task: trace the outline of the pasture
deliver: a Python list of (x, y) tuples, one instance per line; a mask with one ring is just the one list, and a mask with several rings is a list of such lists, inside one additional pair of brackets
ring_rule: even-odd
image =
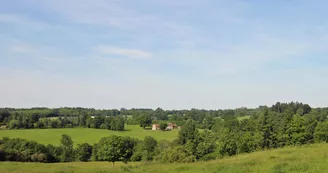
[(145, 173), (190, 173), (188, 172), (197, 173), (223, 173), (227, 172), (232, 173), (250, 172), (267, 173), (280, 173), (321, 172), (326, 172), (328, 169), (328, 144), (314, 144), (298, 147), (288, 147), (280, 149), (271, 150), (239, 155), (216, 160), (212, 161), (191, 163), (176, 163), (172, 164), (150, 163), (130, 163), (126, 164), (120, 163), (116, 163), (114, 168), (112, 168), (112, 164), (107, 162), (91, 162), (83, 163), (79, 162), (46, 164), (40, 163), (28, 163), (6, 162), (0, 162), (0, 172), (3, 173), (70, 173), (87, 173), (91, 172), (100, 173), (118, 173), (122, 172)]
[(177, 138), (178, 134), (178, 130), (166, 131), (165, 132), (159, 131), (145, 130), (137, 125), (126, 125), (125, 127), (126, 131), (114, 131), (102, 129), (82, 128), (72, 128), (50, 129), (31, 129), (9, 130), (0, 130), (0, 138), (5, 137), (16, 138), (20, 138), (24, 139), (33, 140), (43, 144), (47, 144), (60, 145), (60, 139), (62, 134), (66, 134), (70, 136), (74, 142), (74, 145), (80, 144), (86, 142), (90, 144), (93, 144), (97, 142), (103, 137), (110, 136), (110, 135), (127, 136), (140, 139), (144, 139), (145, 136), (151, 136), (158, 140), (162, 140), (164, 139), (169, 140), (173, 140)]

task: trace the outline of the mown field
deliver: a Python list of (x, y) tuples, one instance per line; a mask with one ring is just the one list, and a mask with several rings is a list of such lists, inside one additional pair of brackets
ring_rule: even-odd
[(184, 164), (178, 164), (142, 163), (130, 163), (126, 164), (120, 163), (116, 163), (114, 168), (112, 168), (112, 164), (107, 162), (95, 162), (81, 163), (77, 162), (73, 163), (57, 163), (53, 164), (31, 163), (0, 162), (0, 172), (3, 173), (70, 173), (87, 173), (91, 172), (100, 173), (119, 173), (123, 172), (144, 173), (195, 173), (247, 173), (245, 172), (254, 173), (297, 173), (304, 172), (319, 173), (328, 171), (328, 144), (316, 144), (300, 147), (289, 147), (281, 149), (257, 152), (249, 154), (244, 154), (213, 161)]
[(178, 130), (166, 131), (165, 132), (159, 131), (145, 130), (137, 125), (126, 125), (125, 127), (126, 131), (118, 132), (120, 131), (113, 131), (101, 129), (81, 128), (74, 128), (52, 129), (38, 129), (16, 130), (0, 130), (0, 138), (5, 137), (26, 139), (30, 140), (34, 140), (40, 143), (44, 144), (48, 144), (59, 145), (60, 143), (60, 139), (62, 134), (66, 134), (70, 136), (74, 142), (75, 145), (80, 144), (86, 142), (90, 144), (93, 144), (97, 142), (103, 137), (109, 136), (111, 135), (128, 136), (140, 139), (142, 139), (146, 136), (151, 136), (158, 140), (162, 140), (164, 139), (168, 140), (172, 140), (176, 139), (178, 134)]

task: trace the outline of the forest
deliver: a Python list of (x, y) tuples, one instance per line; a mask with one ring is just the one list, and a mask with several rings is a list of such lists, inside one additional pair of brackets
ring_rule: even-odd
[[(111, 136), (105, 137), (93, 144), (84, 143), (73, 148), (73, 141), (70, 136), (63, 134), (60, 146), (46, 145), (23, 139), (13, 139), (6, 137), (0, 140), (0, 161), (40, 162), (49, 163), (53, 162), (92, 161), (108, 161), (114, 164), (116, 161), (129, 162), (143, 161), (147, 162), (151, 161), (165, 163), (206, 161), (246, 153), (288, 146), (296, 146), (315, 143), (328, 142), (328, 108), (312, 108), (307, 104), (297, 102), (285, 103), (278, 102), (270, 107), (260, 106), (254, 109), (240, 108), (232, 110), (199, 110), (195, 109), (185, 110), (141, 109), (101, 110), (78, 108), (71, 108), (49, 109), (45, 108), (17, 109), (4, 108), (0, 110), (0, 119), (1, 127), (10, 129), (47, 128), (71, 128), (75, 127), (98, 128), (113, 130), (124, 130), (124, 124), (138, 124), (145, 129), (155, 122), (175, 122), (181, 125), (177, 139), (170, 141), (164, 140), (158, 141), (151, 137), (146, 137), (142, 140), (131, 137)], [(248, 116), (250, 118), (240, 119), (238, 118)]]

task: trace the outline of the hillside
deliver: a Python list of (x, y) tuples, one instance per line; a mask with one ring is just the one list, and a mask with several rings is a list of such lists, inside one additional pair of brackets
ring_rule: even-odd
[(82, 162), (48, 164), (36, 163), (0, 162), (0, 172), (5, 173), (39, 173), (44, 172), (49, 173), (80, 172), (84, 173), (95, 172), (110, 172), (117, 173), (122, 172), (145, 173), (173, 173), (171, 172), (178, 173), (216, 173), (225, 172), (234, 173), (249, 172), (282, 173), (286, 172), (290, 173), (309, 172), (325, 172), (328, 168), (328, 144), (323, 143), (296, 147), (287, 147), (285, 148), (258, 152), (230, 157), (213, 161), (192, 163), (188, 164), (165, 164), (153, 163), (149, 164), (143, 163), (129, 163), (128, 165), (121, 163), (117, 163), (115, 168), (112, 168), (112, 164), (107, 162), (98, 162), (80, 163)]

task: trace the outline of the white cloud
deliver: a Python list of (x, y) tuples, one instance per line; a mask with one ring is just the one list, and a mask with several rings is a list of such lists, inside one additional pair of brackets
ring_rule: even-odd
[(22, 44), (18, 45), (15, 45), (10, 47), (10, 49), (12, 52), (19, 53), (32, 53), (36, 52), (36, 48), (30, 45)]
[(0, 21), (3, 22), (7, 22), (16, 23), (21, 22), (21, 19), (14, 15), (4, 14), (0, 14)]
[(47, 61), (54, 62), (59, 62), (57, 63), (62, 62), (63, 62), (63, 59), (50, 57), (43, 57), (42, 59)]
[(35, 29), (43, 29), (49, 26), (49, 25), (43, 22), (36, 21), (25, 17), (24, 16), (20, 16), (15, 14), (0, 14), (0, 23), (4, 22), (5, 23), (9, 23), (13, 24), (22, 25), (25, 27), (27, 27)]
[(104, 46), (99, 46), (95, 48), (94, 49), (98, 52), (102, 54), (109, 55), (116, 55), (128, 57), (132, 59), (146, 59), (151, 57), (152, 55), (152, 53), (145, 51), (137, 49), (131, 49), (123, 48), (107, 45), (102, 45)]
[(59, 0), (55, 1), (50, 1), (44, 2), (46, 1), (34, 2), (34, 4), (40, 6), (45, 7), (56, 12), (63, 17), (74, 23), (89, 24), (95, 25), (110, 26), (125, 29), (134, 28), (134, 27), (143, 25), (145, 23), (142, 20), (140, 15), (132, 12), (132, 11), (121, 8), (119, 1), (108, 1), (104, 0), (86, 1), (82, 3), (78, 0)]
[(267, 65), (274, 62), (284, 61), (288, 59), (297, 59), (305, 55), (309, 55), (322, 49), (321, 43), (313, 42), (307, 42), (304, 40), (290, 40), (269, 35), (264, 34), (254, 35), (253, 39), (239, 44), (227, 45), (218, 45), (217, 50), (211, 49), (197, 49), (197, 47), (188, 47), (189, 43), (177, 42), (181, 44), (176, 50), (167, 51), (164, 55), (160, 55), (157, 57), (176, 64), (181, 64), (185, 67), (196, 70), (201, 75), (207, 76), (238, 75), (240, 76), (248, 72), (253, 72), (259, 70), (263, 66)]

